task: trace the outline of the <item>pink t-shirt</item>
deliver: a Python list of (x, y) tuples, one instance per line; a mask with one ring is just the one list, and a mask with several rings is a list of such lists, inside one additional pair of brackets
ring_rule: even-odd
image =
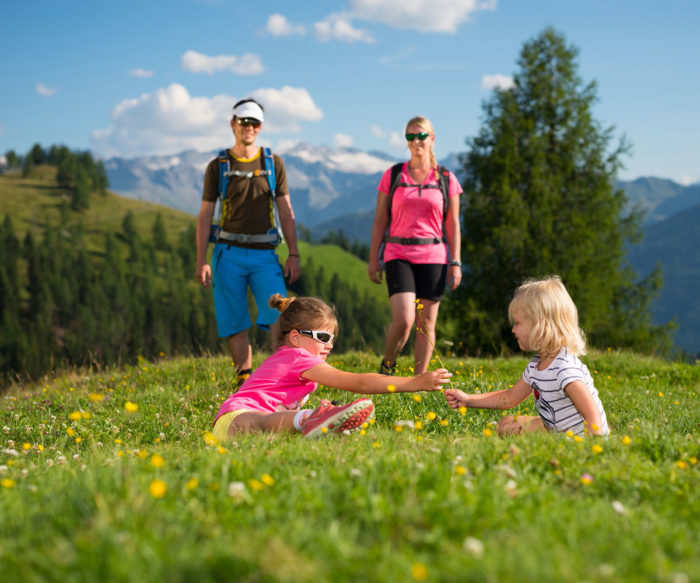
[(226, 399), (218, 411), (216, 419), (226, 413), (241, 409), (249, 409), (266, 412), (276, 412), (282, 410), (295, 409), (305, 402), (306, 397), (317, 388), (317, 383), (303, 378), (301, 374), (324, 360), (311, 354), (302, 348), (296, 348), (283, 345), (262, 363), (243, 384), (237, 392)]
[[(443, 238), (443, 197), (439, 188), (421, 188), (416, 185), (407, 187), (400, 186), (395, 190), (392, 202), (390, 231), (388, 235), (409, 238)], [(404, 245), (397, 243), (385, 243), (384, 260), (401, 259), (416, 263), (445, 264), (448, 259), (446, 244), (440, 243), (425, 245)], [(450, 172), (448, 198), (459, 196), (462, 192), (461, 186), (454, 174)], [(377, 190), (388, 195), (391, 185), (391, 167), (383, 174)], [(403, 163), (400, 182), (414, 184), (408, 170), (408, 163)], [(437, 174), (433, 171), (428, 176), (422, 186), (429, 184), (439, 185)]]

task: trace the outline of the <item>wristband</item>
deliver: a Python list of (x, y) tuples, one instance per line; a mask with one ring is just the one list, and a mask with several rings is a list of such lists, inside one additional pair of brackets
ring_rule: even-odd
[(461, 261), (453, 260), (449, 262), (450, 267), (451, 266), (460, 266), (461, 268), (462, 264)]

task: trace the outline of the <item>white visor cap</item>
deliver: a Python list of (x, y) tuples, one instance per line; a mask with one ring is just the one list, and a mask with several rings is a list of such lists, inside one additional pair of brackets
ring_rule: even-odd
[(238, 118), (252, 118), (262, 122), (264, 121), (264, 117), (263, 112), (261, 108), (257, 103), (251, 102), (246, 102), (236, 107), (235, 107), (233, 111), (234, 115)]

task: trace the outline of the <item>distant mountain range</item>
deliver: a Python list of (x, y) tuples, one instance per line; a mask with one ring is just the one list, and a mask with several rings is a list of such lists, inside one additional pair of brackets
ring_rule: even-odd
[[(628, 207), (643, 210), (645, 237), (641, 244), (629, 249), (629, 259), (641, 277), (647, 275), (658, 261), (663, 265), (665, 285), (662, 294), (653, 311), (654, 321), (662, 324), (675, 317), (680, 325), (675, 341), (679, 346), (693, 353), (700, 353), (700, 253), (700, 183), (686, 187), (670, 180), (652, 177), (644, 177), (631, 181), (620, 181), (619, 185), (628, 196)], [(284, 160), (297, 222), (307, 226), (315, 239), (320, 239), (330, 230), (341, 230), (350, 239), (369, 240), (376, 201), (376, 188), (382, 172), (399, 159), (382, 152), (365, 152), (350, 148), (334, 149), (301, 144), (288, 151), (278, 151)], [(158, 203), (196, 215), (200, 206), (204, 171), (207, 164), (217, 155), (216, 151), (204, 152), (187, 151), (173, 156), (149, 156), (129, 159), (113, 158), (105, 161), (111, 189), (124, 196)], [(452, 154), (439, 162), (460, 176), (459, 155)]]

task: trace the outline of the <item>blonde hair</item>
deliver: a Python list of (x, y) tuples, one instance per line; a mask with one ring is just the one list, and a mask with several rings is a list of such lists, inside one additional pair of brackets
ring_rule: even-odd
[[(430, 120), (422, 116), (416, 116), (409, 120), (407, 124), (406, 123), (405, 133), (407, 133), (409, 127), (413, 124), (417, 125), (428, 134), (434, 136), (434, 129)], [(438, 172), (438, 166), (434, 152), (434, 140), (430, 148), (430, 164), (437, 174)]]
[(337, 335), (338, 325), (335, 309), (317, 297), (294, 297), (286, 298), (279, 294), (273, 294), (268, 301), (268, 305), (281, 313), (277, 321), (271, 328), (271, 341), (273, 350), (284, 344), (286, 335), (292, 330), (299, 329), (317, 329), (322, 328), (330, 330)]
[(577, 308), (558, 275), (541, 279), (531, 279), (526, 281), (517, 289), (508, 309), (509, 320), (512, 324), (516, 316), (525, 320), (530, 326), (530, 336), (526, 339), (530, 348), (542, 356), (555, 354), (565, 346), (573, 356), (585, 354), (586, 346), (585, 333), (580, 329)]

